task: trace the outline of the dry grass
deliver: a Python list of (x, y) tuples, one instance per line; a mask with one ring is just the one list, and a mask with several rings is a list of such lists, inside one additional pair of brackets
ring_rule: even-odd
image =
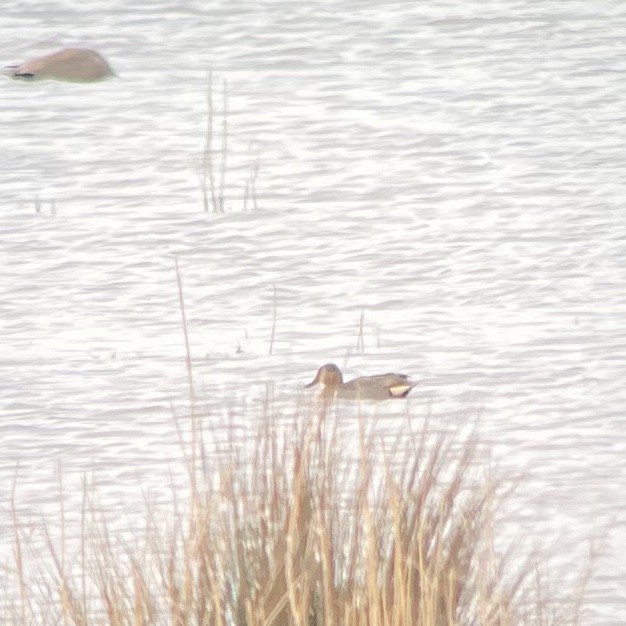
[(38, 556), (37, 573), (23, 571), (24, 537), (15, 518), (15, 560), (12, 574), (15, 591), (2, 624), (139, 626), (143, 625), (356, 626), (554, 624), (577, 624), (577, 596), (568, 604), (550, 602), (550, 594), (532, 561), (512, 552), (500, 557), (494, 548), (494, 513), (506, 490), (486, 477), (476, 458), (477, 443), (474, 435), (436, 435), (426, 425), (418, 435), (405, 435), (388, 445), (363, 432), (348, 455), (336, 421), (322, 406), (307, 424), (277, 432), (269, 419), (262, 425), (253, 450), (235, 452), (212, 467), (201, 442), (211, 433), (196, 434), (191, 497), (180, 498), (174, 490), (169, 518), (148, 507), (145, 529), (136, 530), (132, 545), (116, 536), (90, 511), (88, 489), (84, 488), (80, 548), (72, 559), (47, 535), (48, 556)]
[[(207, 101), (206, 126), (204, 134), (204, 143), (199, 181), (203, 207), (206, 213), (222, 214), (227, 212), (227, 200), (233, 200), (232, 185), (229, 196), (227, 181), (227, 174), (231, 175), (235, 172), (229, 166), (229, 160), (228, 89), (227, 81), (223, 80), (221, 86), (222, 90), (221, 109), (215, 105), (213, 82), (213, 74), (211, 70), (208, 74), (207, 85)], [(257, 210), (259, 205), (257, 191), (257, 183), (260, 166), (260, 158), (258, 152), (253, 155), (243, 184), (242, 205), (243, 212), (252, 209)]]
[[(212, 72), (209, 71), (207, 93), (207, 126), (205, 134), (205, 142), (203, 156), (201, 183), (204, 211), (209, 213), (211, 206), (214, 213), (225, 213), (225, 186), (227, 167), (228, 142), (227, 103), (227, 85), (225, 80), (223, 84), (223, 102), (221, 136), (221, 145), (218, 163), (216, 164), (216, 152), (213, 145), (214, 139), (214, 132), (215, 110), (213, 96), (213, 87)], [(214, 171), (218, 168), (218, 174)]]

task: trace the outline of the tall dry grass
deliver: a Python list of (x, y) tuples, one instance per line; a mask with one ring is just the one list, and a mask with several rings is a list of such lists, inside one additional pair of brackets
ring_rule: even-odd
[(240, 448), (215, 463), (203, 443), (211, 436), (195, 417), (194, 449), (189, 456), (190, 490), (184, 496), (174, 489), (169, 513), (147, 507), (145, 527), (135, 530), (133, 540), (117, 538), (96, 515), (90, 515), (90, 493), (84, 487), (80, 548), (69, 558), (62, 553), (66, 548), (48, 537), (47, 554), (36, 556), (37, 572), (24, 570), (25, 539), (15, 518), (15, 561), (10, 572), (15, 593), (6, 606), (3, 625), (145, 626), (149, 625), (284, 626), (407, 626), (543, 624), (578, 624), (579, 595), (554, 602), (531, 557), (494, 548), (494, 514), (509, 490), (489, 477), (477, 457), (478, 442), (474, 434), (436, 434), (426, 423), (417, 434), (405, 433), (389, 444), (362, 430), (350, 447), (341, 432), (341, 419), (326, 407), (319, 407), (304, 424), (281, 430), (268, 418), (262, 424), (252, 446)]

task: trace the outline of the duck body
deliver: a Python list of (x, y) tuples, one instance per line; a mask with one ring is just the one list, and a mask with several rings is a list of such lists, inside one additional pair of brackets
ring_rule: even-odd
[(48, 55), (35, 58), (18, 65), (6, 68), (5, 72), (10, 76), (17, 79), (33, 80), (48, 79), (75, 82), (92, 82), (99, 81), (114, 75), (113, 71), (105, 59), (95, 51), (83, 48), (66, 48)]
[(398, 373), (388, 373), (377, 375), (359, 377), (344, 383), (341, 371), (335, 364), (329, 363), (320, 367), (313, 381), (305, 387), (312, 387), (319, 384), (323, 388), (322, 393), (325, 397), (332, 396), (344, 399), (363, 400), (382, 400), (406, 397), (416, 384), (407, 375)]

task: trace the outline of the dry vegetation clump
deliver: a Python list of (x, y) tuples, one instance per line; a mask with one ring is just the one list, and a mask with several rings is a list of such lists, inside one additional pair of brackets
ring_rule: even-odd
[(487, 478), (477, 459), (476, 436), (437, 434), (426, 424), (419, 434), (406, 434), (389, 444), (363, 431), (351, 447), (340, 432), (340, 421), (321, 412), (304, 425), (283, 431), (266, 421), (251, 450), (242, 448), (213, 465), (202, 442), (211, 432), (196, 433), (190, 469), (190, 497), (175, 496), (168, 518), (150, 508), (145, 528), (136, 531), (132, 542), (119, 540), (86, 512), (81, 545), (73, 557), (65, 557), (51, 540), (45, 566), (33, 578), (22, 564), (23, 541), (18, 531), (13, 574), (16, 592), (1, 623), (14, 625), (133, 626), (149, 625), (196, 626), (347, 626), (556, 625), (578, 624), (578, 597), (568, 604), (550, 602), (550, 596), (531, 561), (511, 551), (502, 557), (494, 547), (494, 513), (507, 489)]

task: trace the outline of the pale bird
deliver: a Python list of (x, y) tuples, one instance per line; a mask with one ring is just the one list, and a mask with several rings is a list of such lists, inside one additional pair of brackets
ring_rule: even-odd
[(30, 80), (45, 79), (79, 82), (95, 82), (114, 75), (113, 71), (105, 59), (98, 53), (92, 50), (81, 48), (67, 48), (56, 52), (29, 60), (19, 65), (7, 67), (4, 72), (13, 78)]
[(385, 399), (406, 397), (411, 390), (417, 383), (411, 381), (410, 377), (404, 374), (392, 373), (359, 377), (344, 383), (341, 371), (335, 364), (330, 363), (320, 367), (313, 381), (305, 386), (308, 388), (318, 384), (322, 386), (322, 393), (326, 396), (334, 396), (345, 399), (381, 400)]

